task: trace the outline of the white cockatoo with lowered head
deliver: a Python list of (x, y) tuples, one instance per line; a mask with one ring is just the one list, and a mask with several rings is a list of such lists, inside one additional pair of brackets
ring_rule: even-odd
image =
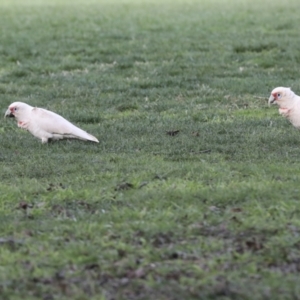
[(272, 90), (271, 94), (268, 101), (269, 105), (272, 104), (277, 104), (279, 107), (279, 113), (290, 121), (294, 127), (300, 129), (300, 97), (293, 92), (290, 88), (284, 87), (276, 87), (276, 88)]
[(18, 123), (18, 127), (29, 131), (33, 135), (38, 138), (41, 139), (42, 143), (46, 143), (50, 140), (56, 140), (68, 138), (73, 138), (82, 140), (87, 141), (99, 142), (97, 138), (88, 133), (74, 125), (59, 115), (46, 109), (34, 107), (22, 102), (15, 102), (10, 104), (5, 114), (5, 117), (15, 117)]

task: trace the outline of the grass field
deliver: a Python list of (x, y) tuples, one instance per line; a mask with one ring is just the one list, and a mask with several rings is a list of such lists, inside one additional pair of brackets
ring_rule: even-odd
[(299, 33), (300, 11), (299, 1), (193, 0), (158, 1), (118, 0), (109, 1), (75, 0), (1, 0), (0, 5), (0, 84), (2, 114), (13, 101), (21, 101), (55, 111), (98, 138), (99, 144), (68, 140), (43, 145), (29, 133), (19, 129), (12, 119), (0, 119), (0, 234), (0, 299), (41, 299), (46, 300), (81, 299), (300, 299), (300, 133), (281, 117), (275, 107), (268, 108), (267, 99), (275, 86), (289, 86), (300, 95), (300, 42)]

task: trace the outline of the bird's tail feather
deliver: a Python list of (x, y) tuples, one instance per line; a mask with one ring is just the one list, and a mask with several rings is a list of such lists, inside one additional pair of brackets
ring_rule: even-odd
[(99, 143), (99, 140), (97, 138), (90, 134), (88, 134), (89, 138), (88, 140), (93, 141), (97, 143)]

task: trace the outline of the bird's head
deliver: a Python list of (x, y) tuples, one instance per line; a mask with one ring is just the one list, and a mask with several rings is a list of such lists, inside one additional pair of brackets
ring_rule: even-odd
[(14, 117), (18, 119), (27, 113), (32, 107), (29, 105), (25, 103), (21, 102), (15, 102), (11, 104), (10, 104), (5, 114), (5, 117)]
[(276, 104), (280, 106), (281, 107), (286, 107), (290, 106), (293, 102), (293, 97), (294, 99), (295, 94), (290, 88), (284, 87), (275, 87), (277, 88), (273, 89), (269, 98), (268, 102), (269, 106), (271, 104)]

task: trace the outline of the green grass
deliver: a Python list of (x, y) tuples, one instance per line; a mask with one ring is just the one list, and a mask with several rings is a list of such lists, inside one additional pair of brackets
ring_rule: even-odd
[(194, 0), (159, 1), (117, 0), (110, 1), (72, 0), (1, 0), (0, 7), (0, 90), (3, 115), (10, 102), (21, 101), (55, 111), (97, 137), (99, 144), (70, 140), (43, 145), (27, 132), (20, 130), (13, 120), (0, 120), (0, 293), (1, 299), (104, 299), (299, 299), (300, 241), (300, 133), (278, 114), (277, 109), (267, 107), (268, 94), (275, 86), (289, 86), (300, 95), (300, 47), (299, 32), (300, 10), (298, 1)]

